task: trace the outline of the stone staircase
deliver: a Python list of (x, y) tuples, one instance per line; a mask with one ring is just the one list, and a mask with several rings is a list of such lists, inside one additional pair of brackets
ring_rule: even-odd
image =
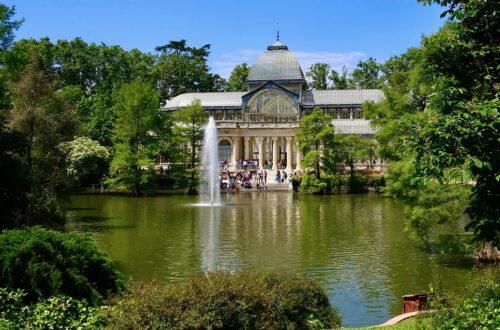
[[(266, 187), (269, 192), (269, 190), (278, 191), (285, 191), (289, 190), (289, 179), (291, 172), (292, 171), (286, 171), (288, 176), (286, 182), (277, 183), (276, 180), (277, 170), (267, 170), (266, 168), (267, 176), (267, 180)], [(279, 171), (282, 173), (283, 169)]]

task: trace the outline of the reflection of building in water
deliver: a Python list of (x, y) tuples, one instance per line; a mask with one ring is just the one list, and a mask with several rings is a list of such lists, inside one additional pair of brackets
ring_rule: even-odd
[(256, 59), (247, 78), (247, 92), (188, 93), (179, 95), (166, 102), (162, 110), (174, 111), (183, 109), (196, 100), (200, 101), (206, 114), (214, 117), (217, 123), (219, 139), (219, 159), (228, 161), (232, 167), (236, 161), (244, 159), (256, 159), (262, 170), (265, 160), (274, 160), (272, 168), (277, 169), (277, 160), (286, 160), (286, 169), (300, 168), (301, 152), (297, 147), (295, 136), (298, 130), (298, 124), (303, 116), (311, 113), (314, 108), (318, 107), (331, 117), (336, 130), (346, 134), (354, 133), (372, 136), (374, 132), (369, 120), (363, 119), (361, 106), (365, 101), (380, 102), (383, 97), (382, 91), (371, 89), (333, 90), (309, 90), (303, 72), (295, 56), (289, 51), (287, 46), (277, 41)]

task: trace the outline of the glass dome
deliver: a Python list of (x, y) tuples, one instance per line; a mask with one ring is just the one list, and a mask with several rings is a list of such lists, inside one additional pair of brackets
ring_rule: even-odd
[(256, 81), (281, 80), (296, 80), (305, 81), (304, 75), (298, 62), (294, 55), (289, 51), (287, 47), (278, 41), (276, 43), (268, 47), (266, 51), (257, 58), (252, 66), (247, 79), (247, 82)]

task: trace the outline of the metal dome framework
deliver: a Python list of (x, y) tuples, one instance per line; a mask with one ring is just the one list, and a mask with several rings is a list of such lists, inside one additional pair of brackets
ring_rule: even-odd
[(251, 82), (267, 81), (271, 80), (276, 81), (291, 81), (304, 82), (305, 78), (301, 68), (295, 56), (289, 51), (287, 46), (278, 41), (272, 45), (268, 46), (266, 51), (257, 58), (251, 68), (250, 72), (246, 81)]

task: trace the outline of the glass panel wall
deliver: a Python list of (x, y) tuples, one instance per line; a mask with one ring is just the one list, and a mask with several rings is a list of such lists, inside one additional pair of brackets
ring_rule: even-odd
[(267, 89), (262, 91), (261, 91), (252, 97), (245, 108), (245, 120), (255, 122), (282, 122), (297, 121), (297, 107), (295, 101), (285, 93), (276, 89)]

